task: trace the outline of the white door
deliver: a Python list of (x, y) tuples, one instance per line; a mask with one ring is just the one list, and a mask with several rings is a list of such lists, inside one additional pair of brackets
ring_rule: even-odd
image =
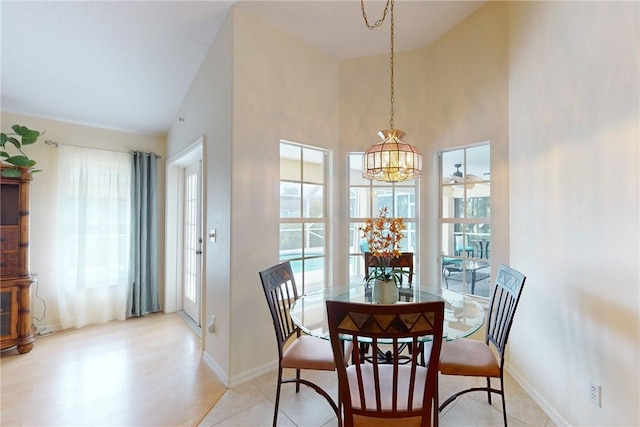
[(199, 327), (201, 324), (200, 312), (201, 300), (201, 270), (202, 250), (201, 209), (201, 196), (200, 161), (184, 168), (184, 195), (183, 234), (184, 238), (183, 245), (183, 287), (182, 304), (183, 310)]

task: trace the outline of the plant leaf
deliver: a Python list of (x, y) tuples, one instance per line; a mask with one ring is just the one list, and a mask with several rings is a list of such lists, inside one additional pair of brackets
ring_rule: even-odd
[(2, 169), (2, 175), (3, 177), (12, 178), (20, 178), (22, 174), (20, 170), (13, 168), (4, 168), (6, 169)]
[(6, 162), (16, 166), (23, 167), (31, 167), (35, 165), (37, 163), (33, 160), (32, 160), (25, 156), (19, 155), (21, 156), (16, 156), (10, 157), (6, 159)]
[(22, 136), (22, 144), (25, 145), (32, 144), (36, 142), (38, 137), (40, 136), (40, 132), (35, 130), (31, 130), (25, 127), (23, 127), (22, 132), (20, 135)]
[(20, 149), (21, 145), (19, 141), (14, 137), (8, 137), (7, 141), (4, 143), (8, 142), (15, 146), (16, 148)]
[(3, 147), (4, 147), (7, 140), (8, 140), (8, 136), (4, 133), (0, 133), (0, 146)]

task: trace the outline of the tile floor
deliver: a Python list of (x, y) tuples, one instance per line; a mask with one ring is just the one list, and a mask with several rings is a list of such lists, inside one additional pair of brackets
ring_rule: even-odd
[[(200, 423), (199, 427), (222, 426), (244, 427), (272, 426), (276, 376), (275, 371), (255, 380), (226, 391), (219, 401)], [(337, 427), (337, 421), (335, 415), (326, 401), (311, 389), (302, 385), (299, 394), (295, 394), (295, 384), (285, 384), (282, 388), (278, 421), (278, 427)], [(485, 393), (475, 392), (460, 397), (443, 411), (440, 418), (440, 426), (446, 427), (459, 426), (473, 427), (488, 426), (503, 426), (502, 409), (500, 397), (494, 394), (493, 405), (488, 405)], [(544, 427), (556, 427), (551, 420), (511, 377), (507, 375), (505, 379), (506, 386), (508, 421), (511, 427), (531, 426)], [(475, 379), (440, 376), (440, 396), (441, 402), (456, 390), (475, 382), (483, 383), (484, 379)], [(303, 377), (314, 381), (330, 392), (335, 401), (337, 394), (337, 380), (334, 372), (316, 372), (304, 371)]]

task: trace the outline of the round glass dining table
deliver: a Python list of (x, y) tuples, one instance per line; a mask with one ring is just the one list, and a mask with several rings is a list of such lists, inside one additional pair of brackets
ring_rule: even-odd
[[(475, 332), (483, 325), (485, 318), (485, 312), (481, 304), (471, 297), (445, 289), (433, 287), (420, 288), (415, 282), (412, 289), (406, 288), (401, 288), (400, 299), (397, 304), (405, 304), (414, 302), (435, 301), (445, 301), (443, 339), (452, 340), (470, 335)], [(364, 284), (354, 284), (354, 285), (331, 287), (309, 293), (299, 298), (290, 309), (291, 319), (304, 333), (329, 340), (326, 305), (326, 300), (334, 300), (367, 303), (371, 303), (370, 288), (366, 288)]]

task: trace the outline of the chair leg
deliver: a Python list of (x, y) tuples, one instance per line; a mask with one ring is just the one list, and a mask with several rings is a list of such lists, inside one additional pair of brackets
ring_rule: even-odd
[(488, 402), (490, 406), (492, 404), (491, 397), (491, 393), (490, 388), (491, 390), (491, 385), (490, 378), (488, 377), (486, 378), (487, 384), (487, 388)]
[(503, 413), (504, 427), (507, 427), (507, 421), (506, 404), (504, 384), (503, 376), (501, 375), (500, 379), (501, 385), (501, 395), (502, 401)]
[(298, 393), (300, 389), (300, 380), (301, 376), (300, 369), (296, 369), (296, 381), (297, 379), (296, 386), (296, 393)]
[(433, 415), (433, 427), (438, 427), (439, 421), (439, 373), (436, 373), (437, 378), (436, 381), (435, 391), (433, 401), (433, 405), (432, 409)]
[(279, 367), (278, 372), (277, 388), (276, 393), (274, 408), (273, 427), (277, 427), (277, 420), (279, 408), (279, 403), (281, 387), (282, 375), (282, 367)]

